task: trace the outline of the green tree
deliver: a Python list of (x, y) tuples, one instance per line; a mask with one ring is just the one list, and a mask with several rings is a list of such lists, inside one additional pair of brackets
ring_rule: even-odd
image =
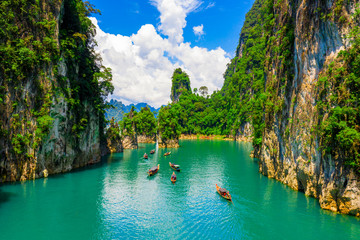
[(156, 120), (154, 115), (151, 111), (149, 107), (144, 107), (146, 108), (141, 108), (140, 112), (135, 115), (134, 120), (136, 127), (137, 134), (142, 135), (151, 136), (151, 137), (155, 135), (157, 130), (156, 124)]
[(181, 128), (179, 124), (179, 120), (178, 113), (179, 113), (176, 108), (170, 105), (169, 106), (161, 107), (158, 118), (158, 124), (159, 134), (160, 134), (163, 141), (169, 140), (172, 139), (176, 139), (180, 136), (181, 132)]
[(199, 89), (200, 94), (204, 97), (208, 95), (208, 88), (205, 86), (201, 86)]

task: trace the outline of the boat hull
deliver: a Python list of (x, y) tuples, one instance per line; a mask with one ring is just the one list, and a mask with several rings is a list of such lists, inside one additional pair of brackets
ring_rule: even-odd
[(149, 176), (153, 176), (154, 175), (158, 172), (159, 168), (159, 166), (158, 164), (156, 171), (149, 171), (147, 172)]
[(230, 194), (226, 195), (222, 195), (220, 192), (220, 188), (216, 183), (216, 189), (219, 195), (225, 199), (229, 201), (232, 201), (231, 195)]
[(169, 166), (174, 170), (180, 172), (180, 168), (176, 168), (170, 163), (172, 162), (169, 162)]

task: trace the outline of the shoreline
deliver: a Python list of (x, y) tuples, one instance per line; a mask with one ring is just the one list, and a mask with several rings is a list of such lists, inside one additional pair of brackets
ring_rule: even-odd
[(179, 140), (220, 140), (231, 141), (235, 141), (235, 139), (224, 135), (211, 135), (193, 134), (181, 134), (181, 137), (180, 135)]

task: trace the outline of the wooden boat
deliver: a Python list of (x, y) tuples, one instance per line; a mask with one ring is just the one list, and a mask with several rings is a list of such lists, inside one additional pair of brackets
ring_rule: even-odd
[(174, 163), (169, 162), (169, 166), (173, 169), (177, 171), (180, 171), (180, 166), (178, 165), (172, 164)]
[(231, 195), (230, 195), (229, 191), (228, 191), (224, 188), (219, 187), (216, 183), (216, 189), (219, 194), (224, 198), (230, 201), (232, 201)]
[(151, 150), (150, 153), (150, 154), (154, 154), (155, 152), (155, 150)]
[(174, 171), (173, 174), (171, 176), (171, 182), (174, 183), (176, 182), (177, 177)]
[(144, 159), (148, 159), (148, 156), (145, 152), (144, 157)]
[(171, 154), (171, 152), (167, 152), (163, 155), (166, 156), (167, 156)]
[(159, 164), (156, 166), (155, 166), (148, 170), (148, 175), (151, 176), (152, 176), (158, 172), (159, 168)]

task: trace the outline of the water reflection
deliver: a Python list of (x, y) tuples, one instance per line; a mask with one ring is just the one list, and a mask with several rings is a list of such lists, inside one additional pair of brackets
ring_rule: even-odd
[[(126, 239), (130, 238), (151, 239), (270, 239), (357, 239), (360, 233), (359, 220), (355, 218), (336, 214), (320, 209), (317, 200), (306, 196), (272, 179), (267, 178), (258, 173), (258, 166), (256, 160), (249, 157), (251, 144), (221, 141), (211, 141), (196, 140), (181, 142), (181, 148), (169, 150), (173, 153), (167, 157), (162, 156), (168, 149), (157, 149), (155, 155), (149, 155), (148, 161), (142, 158), (143, 154), (154, 148), (155, 144), (143, 144), (139, 150), (127, 150), (123, 153), (109, 155), (103, 159), (103, 163), (84, 170), (23, 183), (0, 186), (0, 230), (2, 239), (24, 239), (36, 235), (37, 239)], [(216, 193), (215, 183), (230, 190), (234, 203), (230, 203)], [(181, 165), (181, 172), (177, 173), (178, 179), (175, 185), (170, 182), (170, 177), (173, 171), (168, 164), (169, 160)], [(147, 169), (160, 163), (160, 171), (150, 179), (147, 175)]]

